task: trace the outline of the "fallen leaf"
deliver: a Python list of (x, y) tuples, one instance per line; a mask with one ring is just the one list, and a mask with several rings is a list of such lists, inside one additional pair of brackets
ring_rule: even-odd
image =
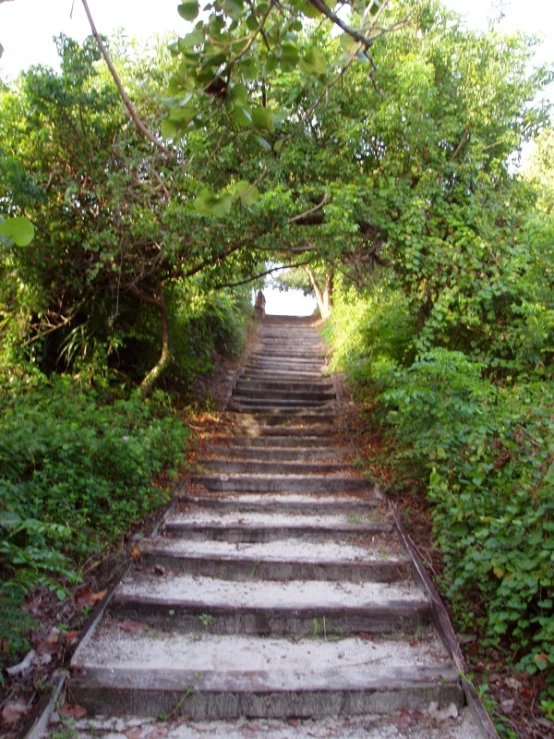
[(130, 551), (130, 557), (135, 561), (137, 561), (141, 556), (141, 551), (139, 547), (138, 546), (134, 546)]
[(5, 724), (10, 727), (14, 726), (27, 711), (28, 710), (26, 702), (22, 700), (16, 700), (12, 701), (8, 701), (4, 706), (2, 713), (2, 719)]
[(77, 704), (67, 704), (58, 710), (58, 714), (67, 718), (80, 719), (87, 715), (87, 710), (83, 707)]
[(77, 594), (76, 607), (79, 609), (92, 606), (96, 603), (102, 600), (105, 596), (107, 591), (105, 590), (96, 593), (92, 592), (89, 588), (86, 587), (79, 590)]
[(143, 632), (147, 628), (145, 624), (129, 620), (121, 622), (121, 629), (128, 633), (135, 634), (139, 634)]
[(75, 630), (73, 630), (66, 633), (65, 638), (67, 644), (73, 644), (79, 635), (79, 631)]

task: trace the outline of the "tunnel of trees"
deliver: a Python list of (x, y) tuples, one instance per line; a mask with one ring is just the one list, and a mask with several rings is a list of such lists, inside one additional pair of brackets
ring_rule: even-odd
[[(194, 401), (198, 380), (222, 358), (240, 354), (251, 319), (250, 294), (276, 262), (289, 268), (279, 279), (283, 289), (298, 287), (316, 295), (335, 369), (343, 370), (367, 421), (395, 440), (394, 467), (416, 469), (431, 505), (435, 542), (443, 553), (445, 590), (460, 620), (526, 670), (545, 676), (544, 711), (554, 714), (554, 434), (552, 358), (554, 350), (553, 146), (549, 107), (541, 97), (553, 70), (532, 65), (535, 41), (524, 36), (471, 32), (435, 0), (344, 3), (217, 0), (202, 12), (196, 0), (186, 0), (178, 7), (179, 40), (141, 45), (91, 36), (83, 45), (59, 36), (60, 69), (33, 67), (0, 88), (0, 280), (0, 640), (3, 658), (11, 662), (23, 651), (31, 617), (21, 605), (36, 587), (52, 588), (61, 599), (129, 525), (168, 500), (168, 485), (151, 486), (152, 475), (177, 476), (189, 430), (182, 407)], [(518, 165), (523, 146), (534, 140), (535, 152), (523, 175)], [(478, 606), (467, 608), (468, 593)]]

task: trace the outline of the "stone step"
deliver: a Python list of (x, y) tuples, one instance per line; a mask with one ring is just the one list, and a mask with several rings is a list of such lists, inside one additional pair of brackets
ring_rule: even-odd
[[(172, 719), (170, 739), (242, 739), (258, 736), (271, 739), (398, 739), (403, 736), (412, 739), (474, 739), (485, 736), (477, 725), (470, 709), (466, 707), (458, 710), (455, 718), (450, 706), (450, 717), (446, 722), (435, 705), (430, 705), (426, 710), (415, 713), (404, 711), (385, 714), (363, 714), (355, 716), (329, 717), (322, 719), (289, 719), (243, 718), (233, 721), (191, 721), (187, 718)], [(100, 736), (111, 737), (136, 736), (138, 730), (143, 739), (154, 739), (165, 734), (167, 722), (157, 724), (156, 719), (141, 717), (88, 717), (74, 722), (79, 739), (96, 739)]]
[(117, 622), (104, 622), (92, 640), (79, 647), (73, 659), (74, 674), (70, 685), (73, 701), (91, 712), (105, 711), (143, 715), (184, 715), (193, 720), (232, 719), (243, 717), (293, 718), (386, 713), (397, 710), (425, 710), (431, 702), (462, 705), (463, 695), (456, 670), (438, 640), (371, 640), (349, 637), (336, 642), (313, 640), (264, 639), (260, 637), (163, 633), (148, 629), (142, 634), (130, 633)]
[(316, 544), (298, 546), (298, 541), (287, 540), (289, 545), (299, 549), (298, 553), (288, 554), (282, 552), (283, 547), (273, 543), (243, 545), (238, 550), (235, 544), (219, 542), (205, 542), (202, 547), (194, 546), (199, 543), (158, 538), (141, 542), (142, 560), (146, 566), (162, 567), (169, 571), (236, 581), (255, 579), (274, 581), (287, 581), (291, 579), (350, 582), (390, 582), (403, 581), (412, 574), (410, 562), (393, 554), (387, 555), (386, 549), (379, 553), (383, 556), (372, 557), (365, 551), (354, 556), (353, 550), (348, 549), (343, 553), (323, 551), (322, 545)]
[(298, 447), (319, 449), (323, 451), (326, 449), (334, 448), (337, 443), (337, 439), (318, 436), (312, 436), (305, 434), (299, 435), (297, 438), (289, 434), (287, 435), (279, 436), (275, 434), (267, 437), (235, 436), (220, 436), (214, 437), (214, 441), (218, 444), (222, 444), (230, 447), (253, 448), (281, 447), (287, 449), (294, 449)]
[(341, 462), (317, 462), (311, 463), (290, 461), (217, 459), (204, 457), (199, 462), (202, 468), (234, 475), (235, 473), (256, 475), (261, 474), (266, 475), (274, 473), (278, 475), (297, 474), (309, 475), (314, 474), (325, 475), (340, 472), (347, 472), (353, 469), (350, 464)]
[(332, 382), (323, 379), (314, 382), (281, 380), (272, 378), (268, 378), (264, 380), (255, 379), (248, 376), (242, 376), (237, 383), (235, 387), (235, 391), (241, 391), (246, 389), (255, 390), (262, 390), (273, 393), (283, 391), (296, 392), (296, 391), (312, 393), (334, 393), (334, 386)]
[(298, 383), (315, 383), (326, 380), (325, 375), (319, 370), (314, 373), (292, 373), (285, 371), (281, 371), (249, 370), (248, 372), (241, 375), (239, 382), (259, 382), (276, 381), (287, 384)]
[(280, 356), (289, 356), (300, 357), (305, 356), (309, 358), (327, 356), (328, 351), (324, 345), (320, 342), (315, 342), (309, 343), (293, 340), (286, 342), (280, 341), (270, 342), (262, 341), (250, 354), (248, 358), (255, 357), (263, 357), (269, 354), (276, 354)]
[(377, 535), (391, 532), (394, 528), (387, 522), (374, 522), (363, 525), (344, 523), (334, 525), (316, 524), (308, 522), (280, 523), (262, 522), (254, 524), (231, 522), (225, 524), (217, 521), (207, 522), (192, 521), (188, 520), (169, 520), (165, 526), (165, 532), (170, 535), (176, 535), (190, 540), (213, 541), (223, 541), (233, 543), (265, 543), (284, 540), (294, 540), (324, 542), (333, 536), (333, 541), (340, 543), (363, 540), (370, 540)]
[(280, 368), (288, 370), (288, 371), (324, 368), (327, 363), (322, 359), (307, 357), (292, 357), (284, 353), (282, 355), (274, 356), (260, 355), (252, 354), (244, 367), (260, 368), (259, 367), (279, 369)]
[(265, 409), (264, 411), (258, 412), (229, 413), (228, 416), (230, 423), (236, 426), (247, 427), (272, 426), (299, 426), (303, 428), (309, 426), (311, 432), (315, 426), (320, 426), (329, 425), (336, 429), (336, 416), (327, 409), (308, 409), (310, 410), (301, 409), (296, 411), (292, 409), (279, 409), (271, 410)]
[(350, 493), (341, 495), (320, 495), (316, 498), (312, 495), (277, 493), (270, 497), (264, 494), (246, 493), (236, 493), (231, 496), (225, 493), (207, 493), (203, 495), (180, 495), (174, 513), (183, 513), (198, 507), (208, 511), (243, 513), (286, 513), (304, 515), (312, 515), (316, 512), (322, 515), (332, 515), (343, 514), (357, 522), (375, 520), (377, 508), (384, 517), (385, 511), (381, 498), (377, 496), (368, 498), (355, 496)]
[(227, 429), (231, 432), (236, 431), (237, 437), (244, 440), (244, 437), (263, 437), (262, 442), (266, 438), (274, 443), (275, 438), (280, 439), (289, 438), (291, 444), (295, 445), (298, 444), (305, 445), (308, 440), (317, 438), (320, 443), (323, 441), (328, 440), (330, 444), (336, 443), (336, 430), (331, 424), (302, 426), (302, 424), (296, 426), (292, 425), (280, 425), (276, 421), (275, 425), (260, 423), (250, 421), (246, 423), (235, 423), (234, 427)]
[(348, 447), (328, 446), (321, 448), (320, 446), (290, 447), (281, 445), (269, 446), (253, 445), (233, 446), (222, 444), (210, 444), (205, 448), (208, 454), (231, 459), (242, 459), (280, 461), (313, 462), (317, 460), (326, 461), (332, 461), (345, 458), (353, 452)]
[(323, 400), (299, 399), (277, 399), (245, 397), (237, 394), (232, 397), (228, 408), (243, 408), (251, 412), (283, 409), (290, 410), (300, 411), (304, 409), (315, 409), (326, 408), (333, 400), (325, 397)]
[(273, 402), (284, 399), (284, 400), (303, 401), (309, 400), (318, 401), (326, 401), (333, 400), (336, 396), (334, 389), (316, 388), (312, 390), (307, 389), (302, 391), (298, 385), (294, 387), (288, 386), (284, 384), (280, 387), (267, 387), (265, 383), (258, 383), (238, 382), (234, 390), (234, 395), (243, 399), (248, 398), (264, 399), (269, 402)]
[(205, 473), (193, 475), (192, 482), (212, 491), (239, 492), (259, 492), (263, 493), (286, 492), (311, 493), (315, 495), (323, 493), (337, 493), (355, 491), (375, 493), (374, 485), (363, 479), (354, 478), (347, 475), (327, 475), (275, 474), (269, 475), (241, 473), (229, 474), (211, 474)]
[[(225, 566), (215, 574), (209, 571), (203, 572), (208, 576), (221, 576), (227, 579), (237, 579), (237, 574), (227, 577), (226, 572), (243, 574), (238, 579), (250, 578), (263, 579), (294, 579), (309, 580), (314, 579), (328, 580), (345, 573), (345, 566), (352, 567), (353, 574), (345, 578), (354, 581), (377, 580), (398, 581), (400, 569), (405, 572), (409, 563), (395, 535), (376, 534), (347, 542), (302, 540), (294, 537), (260, 542), (234, 542), (223, 540), (193, 540), (177, 537), (157, 537), (140, 541), (140, 550), (144, 561), (160, 564), (172, 571), (190, 572), (190, 561), (211, 560)], [(249, 563), (249, 569), (245, 570), (244, 562)]]
[(408, 581), (393, 584), (376, 582), (364, 584), (308, 581), (223, 581), (219, 579), (186, 575), (158, 575), (139, 572), (118, 587), (110, 608), (110, 615), (121, 620), (128, 619), (144, 623), (153, 628), (171, 631), (200, 632), (214, 634), (239, 634), (334, 639), (359, 633), (372, 634), (415, 633), (430, 625), (430, 607), (420, 590)]

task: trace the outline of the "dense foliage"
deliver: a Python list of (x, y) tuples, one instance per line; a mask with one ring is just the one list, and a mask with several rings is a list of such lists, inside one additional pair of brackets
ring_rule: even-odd
[[(160, 382), (173, 389), (191, 388), (195, 375), (212, 367), (217, 353), (239, 351), (247, 308), (248, 282), (278, 259), (305, 269), (308, 283), (295, 272), (284, 281), (314, 289), (324, 314), (336, 303), (328, 330), (338, 366), (345, 367), (362, 400), (378, 396), (388, 429), (400, 439), (399, 454), (425, 479), (453, 602), (478, 591), (485, 614), (480, 625), (490, 643), (508, 644), (525, 669), (551, 673), (554, 664), (552, 434), (552, 355), (554, 348), (552, 177), (548, 107), (536, 97), (553, 76), (548, 68), (532, 68), (533, 41), (521, 35), (470, 32), (434, 0), (383, 2), (324, 4), (316, 0), (295, 0), (287, 4), (215, 0), (201, 10), (197, 0), (184, 0), (178, 10), (188, 30), (166, 50), (157, 47), (135, 54), (118, 39), (107, 46), (139, 115), (156, 135), (153, 145), (129, 121), (92, 38), (82, 46), (60, 37), (61, 70), (34, 68), (0, 93), (0, 208), (7, 220), (0, 224), (0, 361), (13, 381), (32, 366), (47, 374), (69, 373), (91, 387), (141, 386), (144, 397)], [(70, 483), (49, 479), (51, 446), (35, 471), (32, 444), (8, 480), (10, 508), (19, 535), (33, 535), (41, 552), (56, 539), (51, 562), (63, 575), (67, 520), (37, 516), (33, 495), (51, 516), (57, 501), (42, 499), (42, 479), (52, 492)], [(98, 434), (81, 429), (67, 449), (69, 474), (85, 480), (91, 471), (74, 471), (79, 443), (103, 449), (104, 409), (68, 385), (62, 388), (81, 413), (98, 418)], [(527, 181), (514, 173), (522, 146), (540, 133), (538, 155)], [(76, 484), (75, 503), (85, 519), (103, 514), (104, 482), (93, 504)], [(29, 396), (8, 397), (6, 418), (33, 424)], [(49, 429), (60, 385), (33, 391)], [(130, 438), (123, 420), (114, 422), (114, 459)], [(116, 411), (138, 423), (135, 396)], [(52, 434), (63, 453), (69, 418)], [(12, 422), (6, 443), (19, 455), (19, 437)], [(2, 561), (21, 577), (8, 546)], [(128, 459), (130, 476), (143, 473), (137, 458)], [(42, 569), (24, 566), (22, 572), (40, 580)], [(147, 476), (163, 462), (155, 454)]]
[(16, 624), (9, 613), (37, 585), (51, 587), (64, 598), (64, 586), (76, 581), (84, 565), (98, 559), (130, 525), (167, 501), (169, 492), (163, 486), (152, 486), (152, 477), (166, 468), (176, 472), (184, 457), (184, 446), (188, 431), (160, 398), (145, 402), (137, 396), (111, 401), (98, 392), (85, 392), (72, 379), (54, 378), (50, 381), (40, 380), (35, 387), (3, 387), (0, 397), (0, 566), (2, 581), (0, 592), (0, 620), (5, 653), (19, 647)]

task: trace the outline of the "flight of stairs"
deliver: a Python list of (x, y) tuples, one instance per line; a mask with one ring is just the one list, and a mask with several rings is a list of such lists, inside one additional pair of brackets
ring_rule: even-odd
[(459, 675), (432, 625), (429, 600), (414, 580), (411, 563), (380, 492), (352, 462), (352, 450), (338, 424), (333, 383), (321, 375), (325, 367), (324, 351), (311, 319), (266, 317), (261, 328), (259, 348), (251, 354), (233, 392), (223, 432), (211, 440), (191, 485), (185, 486), (157, 535), (141, 542), (141, 558), (117, 589), (99, 625), (83, 640), (72, 660), (70, 699), (89, 711), (79, 725), (81, 734), (125, 733), (124, 726), (133, 726), (133, 738), (155, 736), (161, 720), (181, 739), (262, 736), (281, 739), (292, 737), (418, 737), (422, 739), (472, 739), (481, 735), (468, 714)]

